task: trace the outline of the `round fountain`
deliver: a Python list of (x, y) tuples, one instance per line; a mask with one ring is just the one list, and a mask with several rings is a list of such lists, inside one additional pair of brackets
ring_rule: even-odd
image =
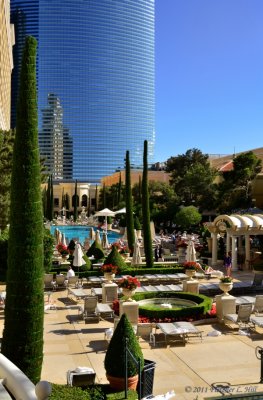
[(139, 308), (141, 305), (145, 309), (154, 310), (158, 311), (159, 310), (167, 309), (172, 310), (176, 310), (184, 308), (192, 307), (197, 305), (197, 303), (193, 301), (184, 299), (178, 297), (176, 298), (171, 297), (169, 298), (154, 298), (146, 299), (138, 301), (139, 305)]

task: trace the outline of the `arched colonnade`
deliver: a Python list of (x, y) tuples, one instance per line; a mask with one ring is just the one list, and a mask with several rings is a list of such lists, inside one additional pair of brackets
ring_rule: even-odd
[[(215, 218), (213, 222), (206, 223), (205, 225), (211, 234), (212, 242), (212, 266), (216, 266), (217, 262), (218, 240), (218, 235), (225, 237), (226, 243), (226, 252), (231, 251), (232, 255), (232, 269), (236, 271), (238, 267), (237, 260), (238, 251), (242, 250), (245, 257), (245, 262), (246, 268), (249, 268), (251, 253), (250, 235), (263, 235), (263, 214), (247, 215), (242, 215), (234, 214), (232, 215), (221, 215)], [(244, 249), (242, 243), (244, 237), (245, 243)]]

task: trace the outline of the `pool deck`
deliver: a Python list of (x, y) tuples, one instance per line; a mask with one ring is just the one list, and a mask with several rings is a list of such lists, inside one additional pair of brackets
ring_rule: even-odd
[[(255, 351), (257, 346), (263, 347), (263, 329), (259, 328), (248, 336), (239, 334), (238, 329), (229, 329), (215, 320), (203, 323), (197, 327), (203, 331), (203, 342), (198, 338), (192, 338), (185, 344), (172, 344), (167, 346), (163, 343), (158, 343), (154, 348), (140, 338), (140, 342), (145, 358), (156, 362), (153, 395), (164, 394), (174, 389), (177, 399), (196, 400), (219, 397), (220, 393), (216, 391), (215, 386), (219, 384), (224, 393), (239, 394), (263, 392), (263, 384), (259, 383), (261, 372), (261, 362), (256, 358)], [(107, 347), (107, 342), (104, 334), (106, 329), (113, 326), (112, 320), (102, 320), (98, 323), (85, 324), (79, 317), (78, 308), (82, 301), (77, 302), (67, 296), (66, 289), (52, 293), (50, 300), (54, 307), (45, 311), (44, 336), (44, 359), (42, 373), (42, 379), (55, 383), (66, 384), (66, 374), (68, 370), (72, 370), (79, 366), (92, 367), (96, 373), (96, 383), (107, 383), (103, 364)], [(252, 280), (250, 272), (235, 272), (236, 279)], [(0, 314), (0, 329), (3, 330), (4, 317), (3, 310)], [(207, 336), (213, 331), (221, 332), (220, 336)]]

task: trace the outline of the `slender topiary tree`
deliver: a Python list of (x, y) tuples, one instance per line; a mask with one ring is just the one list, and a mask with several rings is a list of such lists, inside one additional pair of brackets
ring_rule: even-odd
[(118, 206), (121, 201), (121, 196), (122, 182), (121, 177), (121, 173), (120, 171), (119, 176), (118, 188), (117, 195), (117, 200)]
[(131, 186), (130, 166), (129, 151), (126, 151), (126, 163), (125, 176), (126, 174), (125, 181), (126, 181), (125, 185), (126, 207), (126, 215), (127, 233), (128, 245), (131, 255), (133, 252), (135, 239), (134, 230), (133, 208), (133, 204)]
[(105, 259), (104, 261), (104, 265), (111, 264), (118, 267), (118, 272), (121, 272), (121, 270), (127, 268), (127, 265), (124, 260), (120, 253), (118, 251), (117, 247), (113, 245), (112, 248), (111, 252), (109, 254)]
[(36, 74), (36, 51), (37, 41), (32, 37), (26, 38), (21, 68), (19, 100), (17, 110), (17, 127), (14, 148), (11, 187), (11, 204), (10, 225), (8, 249), (8, 264), (6, 294), (5, 321), (1, 352), (17, 366), (35, 383), (40, 380), (43, 357), (43, 323), (44, 307), (43, 284), (43, 220), (41, 194), (40, 186), (41, 182), (37, 127)]
[(87, 256), (89, 257), (94, 256), (94, 258), (98, 260), (99, 259), (103, 259), (105, 255), (101, 245), (96, 239), (92, 244), (91, 246), (86, 253)]
[(54, 217), (54, 201), (53, 184), (53, 179), (51, 174), (50, 179), (50, 221), (52, 221)]
[(150, 225), (150, 210), (149, 203), (148, 180), (148, 173), (147, 150), (147, 142), (145, 139), (144, 143), (143, 166), (142, 190), (142, 205), (143, 227), (143, 233), (144, 247), (146, 262), (147, 267), (152, 268), (153, 266), (153, 258), (152, 241)]
[(48, 180), (48, 184), (46, 194), (46, 216), (48, 220), (51, 220), (51, 196), (50, 198), (51, 190), (51, 178), (49, 174)]

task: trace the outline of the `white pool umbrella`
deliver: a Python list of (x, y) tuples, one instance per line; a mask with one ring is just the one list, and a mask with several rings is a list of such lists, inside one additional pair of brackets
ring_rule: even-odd
[(115, 211), (115, 214), (122, 214), (126, 213), (126, 207), (123, 208), (119, 210)]
[(135, 266), (141, 264), (142, 262), (142, 260), (140, 250), (140, 244), (138, 240), (136, 240), (134, 246), (133, 256), (131, 264)]
[(107, 233), (107, 217), (110, 216), (108, 217), (113, 217), (115, 216), (115, 212), (114, 212), (107, 208), (104, 209), (99, 211), (94, 215), (94, 217), (98, 217), (101, 216), (105, 217), (105, 229)]
[(194, 243), (191, 239), (188, 243), (188, 245), (186, 251), (186, 261), (189, 262), (196, 262), (196, 252), (195, 248)]
[(73, 266), (74, 266), (78, 267), (78, 274), (79, 272), (79, 267), (83, 265), (86, 263), (84, 259), (83, 260), (83, 255), (84, 255), (80, 244), (78, 243), (77, 243), (74, 250), (73, 257)]

